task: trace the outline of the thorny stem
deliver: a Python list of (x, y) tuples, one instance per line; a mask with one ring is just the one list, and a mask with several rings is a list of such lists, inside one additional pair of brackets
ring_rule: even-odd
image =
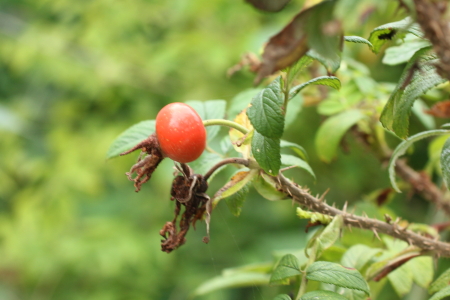
[(218, 125), (225, 126), (236, 129), (237, 130), (244, 134), (246, 134), (250, 131), (248, 129), (241, 125), (235, 122), (229, 120), (221, 119), (212, 119), (208, 120), (205, 120), (204, 119), (203, 124), (206, 128), (206, 126)]
[(286, 178), (281, 173), (276, 177), (272, 177), (275, 183), (297, 203), (313, 211), (332, 216), (342, 215), (344, 223), (348, 226), (358, 227), (363, 229), (372, 230), (377, 237), (379, 233), (383, 233), (407, 242), (408, 243), (424, 250), (434, 252), (437, 256), (450, 257), (450, 244), (425, 237), (405, 228), (399, 226), (396, 222), (392, 223), (387, 221), (385, 222), (379, 220), (366, 217), (361, 217), (336, 208), (328, 205), (324, 202), (308, 193), (308, 191), (302, 189), (297, 185)]
[[(279, 189), (286, 193), (287, 196), (300, 205), (306, 207), (312, 211), (321, 213), (326, 215), (333, 216), (342, 215), (344, 224), (350, 227), (357, 227), (364, 229), (371, 230), (378, 237), (379, 232), (404, 241), (411, 245), (422, 249), (426, 251), (434, 252), (437, 256), (450, 257), (450, 244), (426, 237), (418, 234), (404, 227), (399, 226), (397, 222), (392, 222), (389, 220), (383, 221), (355, 215), (344, 210), (340, 210), (327, 204), (320, 199), (310, 195), (308, 191), (303, 189), (285, 177), (281, 173), (276, 177), (270, 177)], [(234, 163), (251, 167), (252, 161), (240, 158), (230, 158), (222, 161), (215, 165), (205, 174), (204, 179), (206, 180), (219, 168), (224, 165)]]
[(212, 167), (204, 176), (204, 180), (207, 181), (212, 174), (218, 169), (223, 166), (227, 164), (240, 164), (248, 167), (250, 163), (250, 161), (246, 159), (240, 158), (228, 158), (221, 161)]

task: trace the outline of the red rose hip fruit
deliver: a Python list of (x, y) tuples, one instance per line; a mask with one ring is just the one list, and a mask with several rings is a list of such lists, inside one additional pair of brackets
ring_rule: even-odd
[(206, 131), (201, 118), (193, 108), (183, 103), (176, 102), (167, 105), (161, 109), (156, 118), (156, 135), (160, 144), (160, 147), (164, 155), (175, 161), (182, 163), (187, 163), (196, 160), (202, 153), (206, 146)]

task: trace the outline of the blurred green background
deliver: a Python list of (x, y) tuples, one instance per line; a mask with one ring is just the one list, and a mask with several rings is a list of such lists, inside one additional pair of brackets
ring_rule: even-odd
[[(245, 204), (242, 215), (236, 219), (222, 202), (213, 213), (211, 227), (211, 242), (207, 245), (200, 242), (205, 233), (204, 223), (188, 234), (186, 244), (171, 254), (161, 253), (159, 231), (165, 222), (172, 219), (173, 207), (169, 194), (173, 163), (165, 160), (139, 194), (124, 174), (134, 162), (137, 154), (105, 162), (105, 153), (115, 137), (128, 127), (140, 121), (154, 118), (161, 107), (168, 103), (188, 100), (231, 99), (242, 90), (252, 87), (253, 75), (244, 71), (231, 78), (226, 78), (226, 70), (239, 61), (241, 55), (248, 51), (258, 53), (266, 40), (285, 25), (302, 7), (304, 1), (293, 1), (280, 14), (261, 13), (243, 1), (207, 0), (182, 1), (37, 0), (1, 0), (0, 9), (0, 300), (29, 299), (185, 299), (202, 282), (233, 266), (271, 260), (273, 250), (298, 249), (305, 244), (304, 221), (297, 220), (291, 202), (268, 202), (253, 192)], [(329, 166), (321, 163), (314, 154), (314, 135), (322, 119), (311, 106), (300, 113), (298, 123), (286, 132), (286, 139), (305, 146), (311, 157), (311, 163), (318, 177), (316, 183), (306, 175), (300, 183), (308, 185), (315, 194), (331, 187), (329, 198), (339, 203), (358, 200), (373, 189), (388, 187), (387, 175), (376, 160), (350, 143), (351, 156), (340, 153), (338, 160)], [(346, 33), (366, 37), (375, 26), (403, 17), (395, 14), (395, 6), (382, 4), (375, 6), (366, 0), (355, 20), (359, 25)], [(401, 69), (380, 65), (381, 56), (375, 56), (363, 45), (351, 45), (348, 54), (368, 65), (376, 80), (395, 81)], [(269, 299), (278, 293), (276, 287), (254, 287), (219, 291), (197, 299)], [(210, 191), (211, 195), (223, 184), (232, 169), (215, 178)], [(424, 204), (412, 202), (420, 208)]]

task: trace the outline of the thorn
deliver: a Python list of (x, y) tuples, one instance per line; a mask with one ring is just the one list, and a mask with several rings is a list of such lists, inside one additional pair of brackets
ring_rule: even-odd
[(325, 191), (322, 195), (321, 197), (320, 195), (319, 201), (322, 202), (323, 201), (325, 197), (328, 193), (330, 189), (329, 187), (326, 191), (325, 189)]
[(281, 173), (285, 171), (296, 167), (297, 166), (290, 166), (283, 168), (278, 171), (281, 172)]
[(286, 190), (288, 194), (292, 197), (293, 197), (293, 196), (290, 190), (289, 189), (288, 187)]
[(372, 228), (372, 230), (374, 234), (377, 238), (380, 242), (381, 240), (381, 239), (378, 234), (375, 228)]
[(348, 203), (346, 200), (345, 202), (342, 210), (345, 215), (347, 209)]
[(347, 224), (347, 226), (350, 232), (352, 232), (352, 226), (349, 224)]
[(364, 211), (363, 210), (362, 214), (364, 218), (369, 218), (366, 212)]

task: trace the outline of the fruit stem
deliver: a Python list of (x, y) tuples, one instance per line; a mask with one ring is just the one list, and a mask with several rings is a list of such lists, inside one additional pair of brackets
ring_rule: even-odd
[(217, 125), (226, 126), (237, 130), (244, 134), (246, 134), (250, 131), (248, 129), (241, 125), (235, 122), (229, 120), (221, 119), (211, 119), (209, 120), (205, 120), (204, 119), (203, 124), (205, 127), (208, 126)]

